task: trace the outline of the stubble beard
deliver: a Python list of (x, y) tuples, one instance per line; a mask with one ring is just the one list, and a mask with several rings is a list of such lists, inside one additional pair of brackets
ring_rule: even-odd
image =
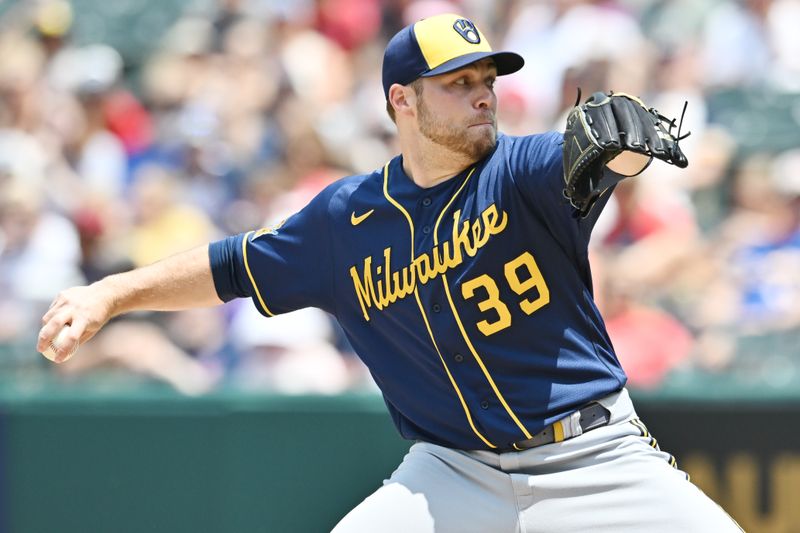
[(419, 93), (418, 98), (418, 122), (421, 134), (434, 143), (453, 151), (466, 156), (472, 161), (478, 161), (488, 154), (494, 147), (496, 143), (496, 129), (493, 116), (487, 111), (487, 121), (492, 121), (492, 127), (478, 126), (471, 128), (466, 124), (462, 125), (453, 124), (442, 120), (430, 111)]

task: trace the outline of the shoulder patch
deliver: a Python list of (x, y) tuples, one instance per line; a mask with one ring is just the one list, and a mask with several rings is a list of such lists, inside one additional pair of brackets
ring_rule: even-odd
[(276, 224), (262, 228), (254, 232), (251, 236), (250, 240), (258, 239), (257, 238), (266, 234), (277, 235), (278, 233), (278, 229), (286, 222), (286, 218)]

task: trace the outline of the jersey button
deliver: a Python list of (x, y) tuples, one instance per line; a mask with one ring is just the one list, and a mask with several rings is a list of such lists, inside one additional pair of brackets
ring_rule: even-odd
[(422, 205), (425, 207), (429, 207), (431, 205), (432, 201), (430, 197), (424, 197), (422, 201)]
[(489, 403), (487, 400), (483, 400), (480, 404), (480, 407), (485, 410), (489, 408)]
[(441, 311), (441, 307), (439, 304), (435, 303), (432, 305), (432, 309), (434, 313), (438, 313)]
[(431, 229), (429, 225), (427, 225), (423, 227), (422, 230), (424, 234), (429, 234), (431, 231)]
[(454, 358), (455, 362), (459, 363), (463, 362), (464, 358), (460, 353), (458, 353), (454, 355)]

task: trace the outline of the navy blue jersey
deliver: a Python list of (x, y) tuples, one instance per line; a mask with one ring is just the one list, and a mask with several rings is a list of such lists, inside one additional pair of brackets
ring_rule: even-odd
[(626, 381), (593, 298), (587, 249), (592, 226), (608, 195), (604, 195), (589, 217), (581, 219), (563, 197), (561, 134), (554, 133), (521, 137), (500, 136), (492, 154), (453, 178), (430, 188), (420, 188), (403, 172), (401, 155), (374, 173), (343, 178), (325, 189), (302, 210), (279, 225), (212, 243), (210, 253), (216, 288), (222, 300), (250, 296), (263, 314), (269, 316), (313, 305), (334, 314), (377, 383), (401, 435), (463, 449), (503, 448), (529, 437), (589, 401), (620, 389)]

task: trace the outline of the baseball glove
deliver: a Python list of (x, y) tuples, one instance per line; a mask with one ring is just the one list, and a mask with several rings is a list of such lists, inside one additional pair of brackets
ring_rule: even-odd
[(576, 105), (568, 116), (563, 148), (563, 161), (565, 186), (564, 195), (581, 216), (586, 216), (594, 203), (606, 189), (626, 176), (604, 174), (605, 165), (622, 151), (630, 151), (650, 156), (650, 160), (645, 167), (655, 158), (682, 168), (689, 164), (679, 145), (679, 141), (687, 137), (690, 133), (680, 136), (680, 130), (686, 105), (681, 116), (681, 121), (676, 134), (672, 133), (676, 120), (666, 118), (653, 108), (648, 108), (639, 98), (623, 93), (608, 93), (596, 92), (581, 105), (579, 89)]

